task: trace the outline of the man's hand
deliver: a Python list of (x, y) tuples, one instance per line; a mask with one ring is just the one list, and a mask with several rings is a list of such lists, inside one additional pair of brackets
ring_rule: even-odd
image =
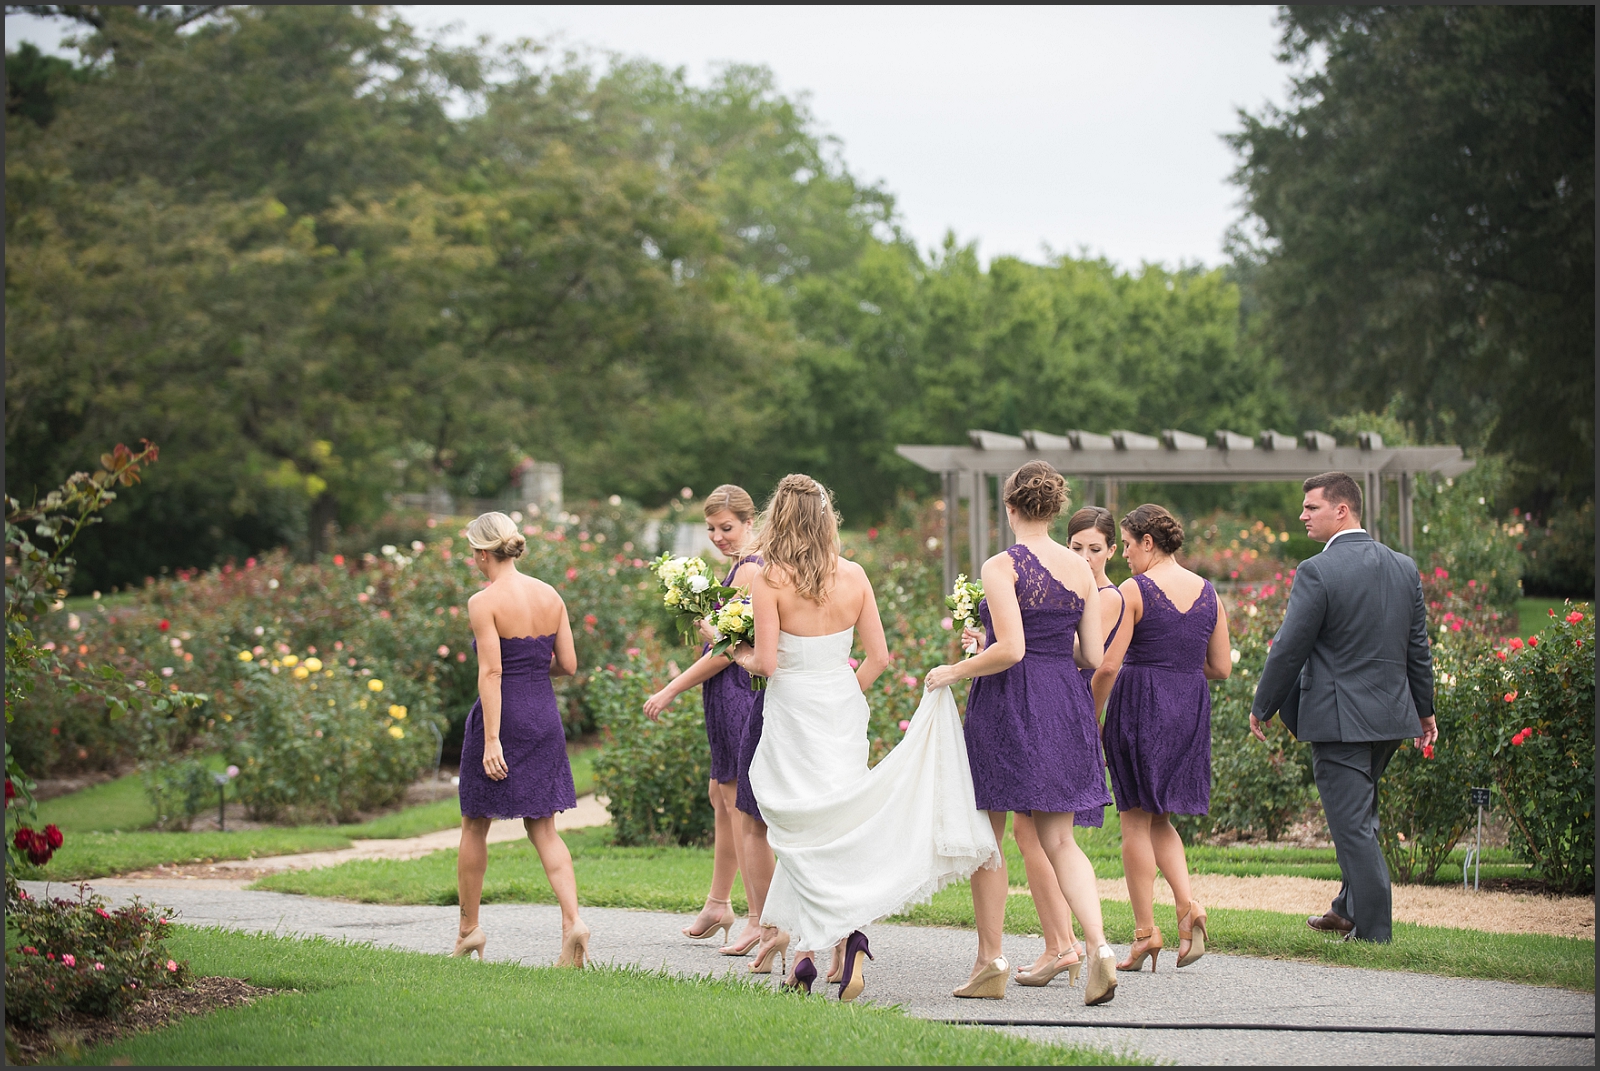
[(1249, 718), (1249, 725), (1251, 733), (1260, 741), (1266, 742), (1266, 737), (1264, 731), (1264, 723), (1252, 712)]
[(1419, 749), (1434, 744), (1439, 736), (1435, 717), (1430, 716), (1420, 719), (1423, 732), (1421, 736), (1414, 738), (1414, 744)]

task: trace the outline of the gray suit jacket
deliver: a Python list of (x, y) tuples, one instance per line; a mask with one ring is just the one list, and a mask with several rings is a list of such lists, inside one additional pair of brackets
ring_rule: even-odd
[(1421, 734), (1419, 718), (1433, 715), (1433, 681), (1424, 599), (1415, 562), (1358, 531), (1333, 540), (1321, 554), (1300, 563), (1284, 621), (1273, 643), (1255, 693), (1252, 712), (1264, 722), (1280, 711), (1286, 726), (1299, 740), (1315, 742), (1356, 742), (1398, 740)]

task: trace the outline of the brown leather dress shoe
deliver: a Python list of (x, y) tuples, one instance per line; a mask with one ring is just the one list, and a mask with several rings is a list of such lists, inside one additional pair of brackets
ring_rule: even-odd
[(1316, 931), (1343, 936), (1348, 936), (1354, 929), (1354, 923), (1330, 911), (1321, 916), (1312, 916), (1307, 919), (1308, 926)]

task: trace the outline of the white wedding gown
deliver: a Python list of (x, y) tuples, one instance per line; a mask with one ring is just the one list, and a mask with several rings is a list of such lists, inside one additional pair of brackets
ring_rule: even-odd
[(847, 662), (854, 630), (808, 638), (780, 632), (777, 667), (766, 688), (762, 735), (748, 773), (778, 861), (761, 921), (787, 929), (797, 950), (827, 949), (852, 931), (930, 897), (946, 884), (969, 877), (978, 867), (998, 865), (1000, 855), (987, 815), (978, 811), (958, 712), (949, 687), (926, 693), (902, 740), (876, 767), (868, 769), (867, 703)]

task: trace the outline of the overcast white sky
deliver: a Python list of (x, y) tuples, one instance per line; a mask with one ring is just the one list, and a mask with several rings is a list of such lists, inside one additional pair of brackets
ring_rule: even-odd
[[(841, 139), (843, 157), (853, 173), (894, 193), (906, 230), (926, 249), (952, 229), (961, 241), (977, 241), (984, 260), (1003, 253), (1039, 260), (1047, 250), (1104, 255), (1130, 269), (1143, 262), (1219, 264), (1225, 230), (1238, 215), (1236, 190), (1226, 181), (1235, 160), (1218, 135), (1237, 128), (1236, 110), (1285, 100), (1288, 74), (1277, 60), (1273, 7), (1004, 7), (958, 8), (610, 7), (552, 5), (535, 7), (409, 6), (400, 9), (419, 27), (458, 25), (464, 37), (559, 39), (569, 46), (648, 56), (704, 80), (712, 64), (727, 61), (765, 64), (787, 94), (805, 94), (821, 129)], [(7, 47), (24, 39), (55, 47), (64, 28), (27, 16), (6, 18)]]

